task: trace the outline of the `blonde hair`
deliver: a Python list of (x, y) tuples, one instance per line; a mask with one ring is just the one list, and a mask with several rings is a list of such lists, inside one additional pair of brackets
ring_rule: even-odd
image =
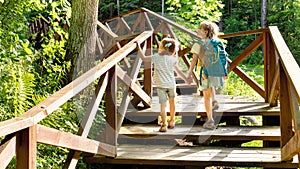
[(206, 30), (208, 31), (207, 38), (211, 39), (218, 36), (219, 32), (219, 28), (217, 24), (213, 22), (209, 21), (204, 21), (200, 23), (199, 29), (203, 28), (201, 29)]
[(160, 55), (173, 55), (177, 56), (174, 54), (178, 51), (179, 47), (179, 44), (175, 39), (171, 38), (163, 38), (159, 46), (158, 53)]

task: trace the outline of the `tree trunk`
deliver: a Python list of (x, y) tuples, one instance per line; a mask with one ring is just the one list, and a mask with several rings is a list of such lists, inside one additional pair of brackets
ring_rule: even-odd
[(261, 3), (261, 26), (262, 28), (266, 28), (267, 26), (267, 0), (262, 0)]
[(96, 33), (97, 28), (98, 6), (98, 0), (72, 0), (72, 13), (70, 25), (69, 38), (67, 44), (66, 59), (71, 61), (72, 65), (71, 64), (71, 69), (68, 74), (68, 83), (79, 76), (79, 72), (80, 74), (84, 73), (92, 67), (94, 66), (96, 45), (97, 31)]

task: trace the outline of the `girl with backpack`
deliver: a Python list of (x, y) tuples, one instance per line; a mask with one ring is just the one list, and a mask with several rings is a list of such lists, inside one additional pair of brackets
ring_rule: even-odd
[(215, 97), (215, 87), (224, 85), (224, 79), (227, 78), (227, 71), (226, 67), (227, 65), (225, 48), (223, 43), (218, 39), (219, 27), (214, 23), (210, 21), (205, 21), (201, 23), (197, 33), (198, 37), (202, 40), (200, 40), (192, 46), (191, 53), (193, 53), (193, 56), (189, 70), (188, 76), (188, 81), (190, 84), (193, 80), (192, 75), (194, 68), (196, 64), (200, 65), (200, 76), (199, 78), (200, 86), (199, 90), (203, 92), (204, 104), (207, 116), (207, 121), (203, 124), (203, 128), (208, 129), (215, 129), (216, 127), (215, 122), (213, 116), (213, 112), (219, 108), (219, 104)]

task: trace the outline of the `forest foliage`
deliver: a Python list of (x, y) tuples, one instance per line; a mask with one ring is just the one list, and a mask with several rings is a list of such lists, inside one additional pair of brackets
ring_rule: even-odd
[[(70, 62), (65, 60), (65, 47), (68, 37), (68, 32), (61, 25), (61, 23), (69, 25), (67, 18), (71, 18), (71, 0), (0, 0), (0, 111), (0, 122), (20, 115), (55, 92), (63, 86), (66, 81), (66, 73), (70, 67)], [(262, 24), (260, 24), (261, 10), (260, 0), (228, 0), (224, 1), (214, 0), (198, 1), (190, 0), (165, 0), (165, 4), (164, 12), (174, 17), (176, 22), (183, 25), (189, 29), (195, 31), (199, 23), (204, 20), (208, 19), (219, 23), (223, 33), (230, 33), (249, 30), (260, 29)], [(296, 60), (300, 63), (300, 46), (299, 42), (300, 26), (300, 0), (294, 0), (272, 1), (268, 0), (268, 25), (274, 25), (278, 27), (288, 45)], [(162, 12), (162, 1), (144, 0), (119, 0), (119, 7), (115, 0), (99, 0), (99, 20), (102, 21), (123, 13), (142, 7), (144, 7), (158, 13)], [(76, 114), (68, 109), (73, 103), (68, 103), (50, 117), (45, 119), (41, 124), (55, 128), (64, 128), (65, 131), (76, 133), (78, 129), (78, 123), (76, 120)], [(38, 168), (50, 168), (61, 165), (66, 156), (67, 151), (63, 149), (39, 145), (38, 164)], [(237, 39), (233, 39), (227, 43), (227, 50), (231, 57), (237, 56), (256, 36), (250, 36)], [(50, 27), (48, 32), (40, 35), (28, 33), (30, 23), (39, 19), (48, 20)], [(262, 61), (262, 52), (258, 50), (250, 57), (242, 63), (246, 65), (250, 64), (253, 67), (261, 67)], [(54, 35), (61, 37), (59, 41), (55, 40)], [(50, 149), (53, 153), (48, 153)]]

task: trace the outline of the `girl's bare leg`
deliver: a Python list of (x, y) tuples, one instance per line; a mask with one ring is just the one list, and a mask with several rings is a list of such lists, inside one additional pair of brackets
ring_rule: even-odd
[(213, 102), (215, 100), (216, 92), (214, 87), (209, 88), (211, 89), (211, 98)]
[(211, 87), (211, 95), (212, 107), (212, 111), (214, 111), (218, 109), (219, 107), (217, 100), (215, 99), (216, 95), (216, 92), (214, 87)]
[(167, 122), (166, 107), (166, 103), (162, 103), (160, 106), (161, 110), (160, 115), (162, 119), (161, 128), (158, 130), (161, 132), (165, 132), (167, 129)]
[(166, 109), (166, 103), (162, 103), (160, 106), (161, 110), (160, 114), (162, 119), (162, 124), (165, 124), (167, 122)]
[(170, 113), (170, 119), (168, 127), (169, 125), (169, 128), (173, 128), (175, 124), (175, 99), (173, 98), (169, 98)]
[(212, 109), (211, 104), (212, 88), (207, 88), (209, 89), (203, 90), (204, 104), (207, 116), (207, 120), (213, 120)]

